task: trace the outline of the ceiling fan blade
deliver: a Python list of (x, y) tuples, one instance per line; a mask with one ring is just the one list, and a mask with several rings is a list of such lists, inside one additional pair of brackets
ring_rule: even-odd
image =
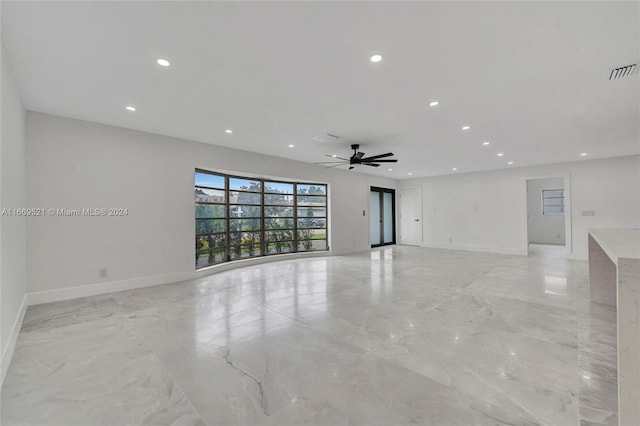
[(360, 158), (364, 161), (369, 161), (387, 157), (395, 155), (394, 154), (390, 152), (384, 154), (376, 155), (364, 158)]
[(329, 155), (325, 154), (324, 156), (326, 157), (333, 158), (346, 161), (349, 161), (349, 159), (344, 158), (335, 156), (333, 155)]
[(367, 162), (384, 163), (395, 163), (399, 160), (395, 159), (386, 159), (381, 160), (363, 160), (363, 162)]
[(348, 165), (348, 163), (341, 163), (339, 164), (335, 164), (331, 166), (326, 166), (325, 169), (339, 167), (339, 166)]
[(352, 158), (357, 160), (361, 160), (364, 155), (364, 153), (362, 152), (357, 152)]
[(379, 167), (380, 165), (381, 164), (372, 163), (366, 162), (368, 163), (361, 163), (364, 165), (375, 167)]
[(323, 164), (337, 164), (335, 163), (343, 164), (347, 164), (349, 163), (348, 159), (347, 161), (335, 161), (319, 162), (315, 162), (312, 164), (318, 164), (316, 165)]

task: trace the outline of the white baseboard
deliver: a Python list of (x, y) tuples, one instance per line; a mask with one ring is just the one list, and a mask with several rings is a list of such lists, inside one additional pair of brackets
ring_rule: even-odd
[(574, 260), (588, 261), (588, 256), (585, 255), (572, 253), (572, 254), (567, 255), (567, 259)]
[(27, 294), (28, 305), (34, 305), (67, 300), (145, 287), (173, 283), (202, 277), (216, 273), (262, 263), (292, 260), (293, 259), (314, 257), (331, 255), (327, 252), (311, 252), (307, 253), (294, 253), (275, 256), (258, 257), (220, 264), (198, 270), (151, 276), (140, 277), (136, 278), (70, 287), (46, 291), (32, 292)]
[(26, 294), (24, 295), (21, 305), (10, 334), (9, 339), (1, 357), (0, 364), (1, 371), (0, 382), (0, 387), (3, 382), (9, 366), (11, 362), (18, 337), (23, 321), (24, 316), (28, 305), (28, 298)]
[(28, 305), (34, 305), (60, 301), (103, 294), (145, 287), (172, 283), (196, 278), (195, 271), (189, 271), (167, 274), (141, 277), (123, 280), (77, 286), (45, 291), (34, 292), (28, 293)]
[(440, 244), (430, 243), (421, 243), (421, 247), (441, 249), (466, 251), (481, 252), (501, 254), (516, 255), (527, 255), (527, 249), (513, 249), (493, 247), (467, 246), (469, 245)]

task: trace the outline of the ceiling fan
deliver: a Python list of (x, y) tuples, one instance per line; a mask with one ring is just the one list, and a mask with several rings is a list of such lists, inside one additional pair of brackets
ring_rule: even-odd
[(333, 164), (324, 168), (331, 168), (343, 165), (349, 165), (349, 170), (353, 169), (355, 165), (363, 165), (375, 167), (379, 167), (381, 163), (394, 163), (398, 161), (397, 159), (383, 159), (387, 157), (393, 156), (394, 154), (390, 152), (388, 153), (364, 157), (365, 153), (358, 151), (360, 147), (359, 144), (352, 144), (351, 148), (354, 152), (350, 158), (344, 158), (333, 155), (324, 155), (327, 157), (333, 158), (341, 161), (319, 162), (313, 164)]

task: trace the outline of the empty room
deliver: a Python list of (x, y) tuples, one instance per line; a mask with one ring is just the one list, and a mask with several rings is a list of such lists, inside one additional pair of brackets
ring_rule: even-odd
[(1, 33), (0, 260), (1, 425), (86, 426), (163, 425), (639, 425), (640, 412), (640, 2), (152, 1), (4, 1), (0, 2)]

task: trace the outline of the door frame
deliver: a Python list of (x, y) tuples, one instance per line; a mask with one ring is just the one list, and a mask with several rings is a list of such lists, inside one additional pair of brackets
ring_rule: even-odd
[[(392, 213), (392, 241), (385, 243), (384, 226), (384, 219), (380, 221), (380, 228), (381, 244), (371, 244), (371, 229), (369, 229), (369, 240), (371, 248), (379, 247), (387, 245), (396, 245), (396, 189), (390, 188), (385, 188), (374, 186), (370, 186), (369, 191), (369, 195), (372, 192), (379, 192), (380, 213), (384, 218), (384, 214), (383, 193), (391, 193), (391, 197), (392, 207), (391, 211)], [(370, 205), (369, 208), (370, 211)]]
[(522, 178), (522, 197), (523, 215), (522, 226), (524, 239), (522, 251), (527, 257), (529, 253), (528, 216), (527, 182), (533, 180), (556, 178), (564, 178), (565, 210), (564, 214), (565, 218), (565, 244), (566, 254), (569, 259), (572, 255), (573, 251), (572, 224), (571, 193), (571, 178), (570, 173), (558, 173), (539, 176), (526, 176)]

